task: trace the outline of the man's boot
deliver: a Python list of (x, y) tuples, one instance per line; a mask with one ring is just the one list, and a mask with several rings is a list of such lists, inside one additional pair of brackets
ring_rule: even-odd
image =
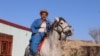
[(35, 53), (31, 53), (32, 56), (40, 56), (39, 52)]
[(38, 52), (37, 51), (36, 56), (40, 56), (40, 53)]

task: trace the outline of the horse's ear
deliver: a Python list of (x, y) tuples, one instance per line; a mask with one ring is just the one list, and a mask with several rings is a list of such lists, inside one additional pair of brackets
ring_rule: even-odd
[(52, 25), (53, 27), (57, 27), (58, 26), (59, 18), (57, 17), (55, 17), (55, 20), (53, 24)]
[(58, 23), (59, 21), (59, 17), (55, 17), (55, 19)]

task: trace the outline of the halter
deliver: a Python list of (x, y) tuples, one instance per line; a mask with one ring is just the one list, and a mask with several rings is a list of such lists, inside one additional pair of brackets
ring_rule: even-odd
[[(68, 27), (72, 27), (69, 25), (64, 27), (64, 28), (59, 24), (61, 20), (59, 20), (57, 28), (57, 30), (55, 29), (53, 30), (57, 31), (58, 34), (60, 35), (59, 40), (61, 40), (61, 33), (66, 33), (68, 32), (64, 32), (64, 29)], [(60, 26), (62, 30), (63, 31), (58, 31), (58, 25), (59, 26)]]
[[(61, 25), (57, 25), (61, 27), (62, 31), (61, 32), (65, 33), (64, 30), (65, 29), (68, 27), (72, 27), (69, 25), (64, 27), (64, 29)], [(58, 28), (58, 27), (57, 26), (57, 28)]]

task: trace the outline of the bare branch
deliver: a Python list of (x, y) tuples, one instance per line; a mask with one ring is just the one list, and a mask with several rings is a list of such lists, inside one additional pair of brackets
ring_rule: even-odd
[(93, 38), (96, 43), (100, 43), (100, 28), (98, 29), (93, 29), (89, 30), (89, 35)]

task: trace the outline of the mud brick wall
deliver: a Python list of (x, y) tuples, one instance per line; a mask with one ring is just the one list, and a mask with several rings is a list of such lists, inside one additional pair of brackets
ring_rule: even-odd
[(100, 46), (81, 46), (81, 47), (77, 49), (78, 48), (68, 48), (64, 49), (64, 54), (61, 56), (100, 56)]
[(100, 44), (96, 44), (96, 43), (90, 41), (86, 41), (76, 40), (69, 40), (65, 42), (64, 41), (62, 48), (63, 52), (62, 50), (63, 55), (61, 56), (100, 56)]
[(81, 54), (82, 52), (82, 56), (100, 56), (100, 46), (81, 46), (82, 49)]

